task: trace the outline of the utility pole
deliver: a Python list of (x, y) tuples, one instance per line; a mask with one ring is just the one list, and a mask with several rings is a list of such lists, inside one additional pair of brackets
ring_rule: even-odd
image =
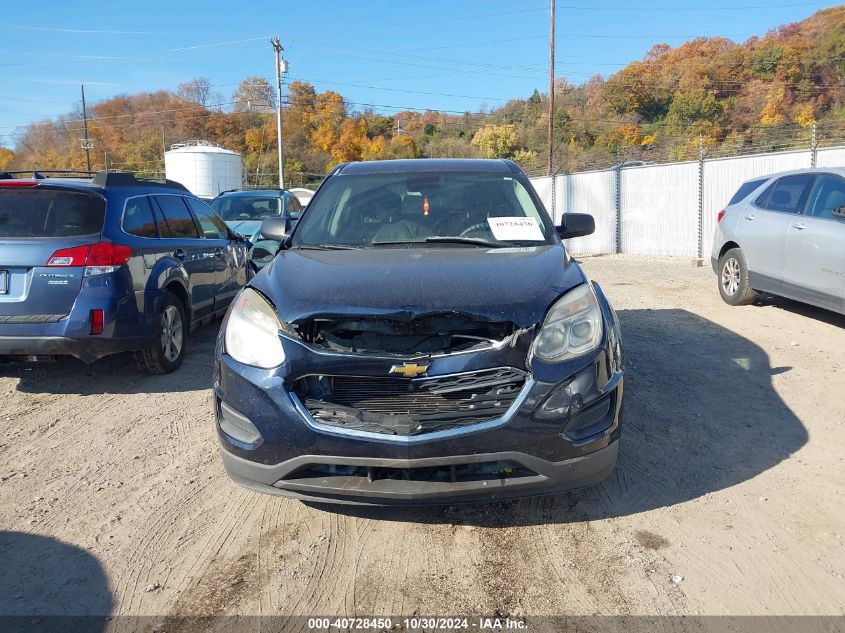
[(275, 36), (270, 39), (275, 52), (275, 58), (277, 89), (277, 133), (279, 188), (284, 189), (284, 152), (282, 122), (282, 101), (281, 78), (283, 70), (282, 64), (284, 63), (284, 71), (287, 72), (287, 62), (281, 58), (282, 47), (279, 38)]
[(91, 169), (90, 151), (93, 146), (90, 142), (88, 136), (87, 115), (84, 88), (84, 83), (81, 87), (82, 107), (83, 112), (84, 138), (82, 144), (82, 148), (85, 150), (86, 156), (87, 169), (90, 173)]
[(555, 55), (554, 51), (555, 45), (555, 0), (551, 0), (550, 23), (550, 66), (549, 89), (548, 131), (547, 143), (548, 147), (547, 170), (549, 176), (553, 174), (553, 145), (554, 123), (554, 108), (555, 76), (554, 70), (555, 66)]

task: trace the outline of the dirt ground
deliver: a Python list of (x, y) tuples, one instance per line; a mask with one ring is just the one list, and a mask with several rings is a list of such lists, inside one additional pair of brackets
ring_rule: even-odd
[(710, 268), (694, 268), (688, 260), (618, 256), (582, 259), (587, 273), (601, 284), (620, 315), (626, 349), (626, 407), (620, 464), (608, 480), (592, 489), (564, 495), (489, 505), (419, 509), (327, 509), (249, 492), (230, 483), (217, 456), (212, 417), (211, 368), (216, 324), (195, 334), (186, 364), (173, 376), (146, 377), (125, 357), (109, 358), (89, 366), (70, 359), (50, 365), (0, 365), (0, 614), (123, 614), (156, 616), (166, 625), (170, 616), (239, 614), (364, 615), (456, 614), (551, 615), (845, 614), (845, 317), (774, 298), (750, 307), (732, 308), (721, 303)]

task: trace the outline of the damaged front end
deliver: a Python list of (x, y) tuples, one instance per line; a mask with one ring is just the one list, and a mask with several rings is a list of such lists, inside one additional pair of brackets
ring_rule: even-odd
[[(300, 340), (311, 348), (339, 353), (397, 358), (388, 375), (310, 374), (296, 379), (291, 386), (299, 404), (316, 423), (336, 428), (389, 435), (412, 436), (459, 428), (500, 419), (514, 406), (528, 379), (525, 362), (533, 328), (520, 328), (512, 322), (493, 322), (458, 314), (434, 314), (408, 320), (366, 317), (336, 318), (314, 317), (293, 325), (293, 329)], [(426, 375), (433, 360), (468, 354), (479, 360), (464, 366), (473, 369), (441, 375)]]
[(344, 352), (371, 354), (393, 354), (407, 356), (434, 354), (446, 354), (488, 347), (492, 345), (505, 344), (520, 330), (512, 323), (507, 321), (497, 322), (480, 320), (458, 314), (438, 314), (407, 320), (383, 318), (352, 317), (348, 318), (311, 318), (293, 325), (297, 335), (303, 342), (318, 348)]

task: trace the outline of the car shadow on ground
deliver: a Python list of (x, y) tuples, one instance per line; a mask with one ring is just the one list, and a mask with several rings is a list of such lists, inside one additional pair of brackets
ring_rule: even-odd
[(759, 296), (754, 305), (759, 308), (771, 308), (780, 309), (798, 315), (832, 325), (845, 329), (845, 316), (828, 310), (782, 297), (772, 295), (764, 294)]
[(767, 354), (753, 342), (708, 320), (684, 310), (619, 310), (626, 355), (625, 411), (619, 464), (610, 477), (599, 485), (571, 493), (506, 502), (418, 508), (374, 508), (312, 504), (326, 511), (379, 520), (463, 524), (487, 527), (506, 527), (572, 522), (630, 515), (687, 501), (734, 486), (776, 466), (807, 443), (808, 432), (773, 388), (771, 376), (789, 371), (789, 367), (771, 368)]
[(93, 632), (106, 630), (107, 620), (113, 609), (113, 601), (105, 571), (95, 557), (79, 548), (48, 537), (12, 531), (0, 531), (0, 629), (4, 631), (23, 631), (38, 633), (50, 631)]
[(133, 354), (118, 354), (106, 357), (88, 365), (75, 358), (66, 357), (50, 362), (28, 363), (13, 362), (0, 364), (0, 378), (19, 378), (16, 390), (27, 393), (42, 393), (92, 395), (99, 394), (179, 393), (209, 389), (212, 385), (212, 367), (216, 338), (220, 325), (218, 320), (191, 333), (188, 351), (181, 367), (171, 374), (152, 376), (146, 373), (137, 365)]

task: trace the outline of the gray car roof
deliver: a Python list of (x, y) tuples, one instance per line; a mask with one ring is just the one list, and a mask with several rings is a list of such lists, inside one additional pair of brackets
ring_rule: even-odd
[(755, 180), (779, 178), (785, 176), (792, 175), (809, 174), (832, 173), (845, 177), (845, 167), (817, 167), (815, 168), (808, 168), (784, 171), (755, 177), (747, 179), (745, 182), (750, 182)]

